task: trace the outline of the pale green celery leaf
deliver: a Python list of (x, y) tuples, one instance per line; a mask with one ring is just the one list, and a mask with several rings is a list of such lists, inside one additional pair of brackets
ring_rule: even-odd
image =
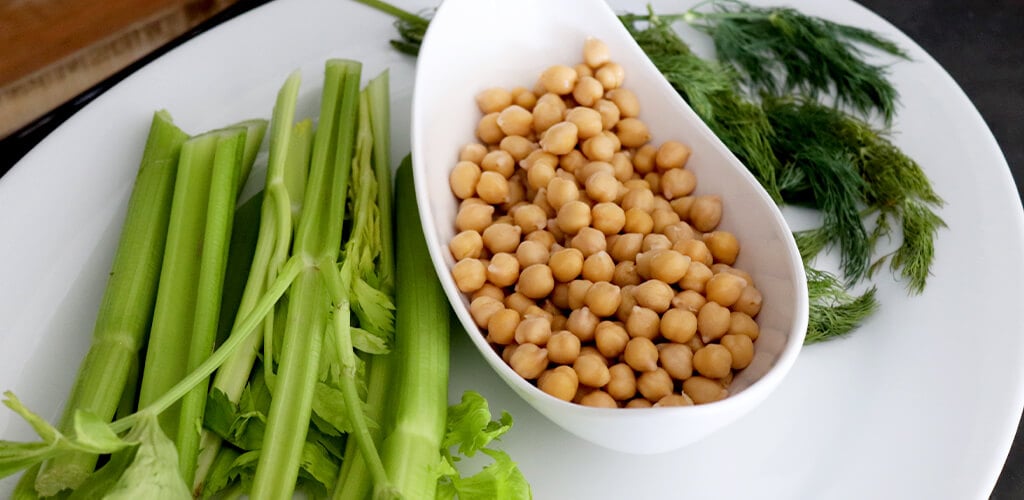
[(491, 457), (494, 461), (472, 476), (465, 478), (454, 475), (445, 476), (439, 483), (436, 499), (451, 499), (457, 497), (461, 500), (511, 500), (532, 499), (532, 494), (529, 484), (515, 463), (504, 451), (482, 448), (481, 452)]
[[(333, 490), (337, 478), (337, 474), (340, 469), (340, 461), (334, 459), (328, 450), (318, 443), (307, 441), (304, 444), (301, 457), (300, 467), (300, 478), (305, 478), (322, 488), (322, 492), (325, 497), (327, 492)], [(315, 489), (319, 491), (320, 487)]]
[(446, 434), (441, 449), (446, 450), (458, 444), (458, 452), (466, 456), (473, 456), (475, 452), (485, 447), (493, 440), (507, 432), (512, 426), (512, 417), (507, 412), (503, 412), (500, 421), (492, 421), (487, 401), (478, 393), (471, 391), (466, 391), (463, 395), (460, 403), (450, 406), (448, 410)]
[[(73, 419), (73, 425), (75, 432), (75, 440), (81, 445), (98, 450), (118, 450), (128, 446), (109, 426), (107, 422), (92, 413), (76, 409)], [(106, 453), (103, 451), (98, 451), (98, 453)]]
[[(313, 411), (314, 419), (318, 418), (322, 422), (316, 422), (321, 431), (327, 434), (336, 436), (345, 433), (353, 432), (353, 427), (348, 418), (341, 390), (323, 382), (318, 382), (315, 389), (313, 403)], [(365, 415), (367, 410), (364, 396), (360, 396), (360, 409)], [(371, 429), (378, 429), (380, 424), (368, 418), (368, 424)], [(323, 424), (327, 424), (328, 428), (324, 428)]]
[(231, 403), (223, 392), (215, 389), (209, 395), (203, 423), (205, 427), (233, 445), (244, 450), (253, 450), (261, 447), (266, 423), (266, 416), (261, 412), (256, 410), (252, 398), (243, 394), (238, 405)]
[(360, 327), (387, 340), (391, 336), (394, 330), (394, 306), (391, 297), (372, 286), (361, 277), (357, 277), (353, 284), (353, 307), (360, 322)]
[(32, 412), (20, 402), (20, 401), (12, 392), (8, 391), (4, 393), (5, 398), (3, 403), (20, 416), (33, 427), (34, 431), (47, 443), (53, 443), (63, 438), (60, 432), (40, 416)]
[(202, 498), (207, 499), (224, 490), (232, 483), (230, 473), (232, 465), (241, 453), (235, 448), (228, 446), (222, 446), (219, 451), (202, 485)]
[(174, 444), (163, 432), (155, 415), (145, 415), (132, 429), (127, 436), (130, 440), (140, 442), (133, 461), (125, 470), (118, 481), (104, 498), (108, 500), (131, 500), (143, 498), (157, 500), (192, 499), (191, 492), (178, 470), (178, 457)]
[(213, 388), (208, 395), (204, 415), (203, 426), (223, 439), (228, 439), (232, 425), (238, 410), (237, 406), (230, 401), (225, 393), (219, 389)]
[(139, 447), (134, 446), (113, 454), (106, 464), (93, 473), (80, 485), (72, 491), (66, 500), (93, 500), (101, 497), (113, 488), (127, 468), (133, 461)]
[(29, 443), (6, 441), (0, 441), (0, 478), (7, 477), (32, 466), (40, 463), (59, 454), (64, 450), (60, 448), (57, 442), (51, 443), (35, 442)]
[(356, 327), (352, 327), (351, 332), (353, 345), (358, 351), (376, 355), (389, 353), (389, 350), (386, 339), (361, 328)]

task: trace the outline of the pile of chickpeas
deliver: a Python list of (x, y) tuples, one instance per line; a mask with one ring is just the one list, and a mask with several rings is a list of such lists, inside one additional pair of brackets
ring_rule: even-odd
[(750, 275), (733, 266), (741, 247), (733, 234), (717, 229), (724, 209), (719, 195), (695, 193), (697, 178), (685, 167), (691, 149), (676, 140), (653, 145), (635, 94), (623, 87), (624, 68), (610, 60), (607, 45), (593, 38), (585, 41), (581, 65), (547, 67), (534, 88), (489, 88), (475, 97), (483, 116), (475, 132), (480, 142), (464, 146), (449, 178), (452, 193), (461, 201), (455, 221), (457, 233), (447, 245), (456, 263), (450, 271), (458, 288), (469, 296), (471, 316), (512, 370), (554, 397), (588, 406), (632, 408), (702, 404), (726, 398), (734, 373), (750, 364), (759, 330), (755, 320), (763, 300)]

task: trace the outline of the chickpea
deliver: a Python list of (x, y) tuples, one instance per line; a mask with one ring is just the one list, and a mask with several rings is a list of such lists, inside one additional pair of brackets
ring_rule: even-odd
[(595, 202), (612, 202), (616, 199), (618, 192), (619, 182), (611, 172), (603, 172), (596, 172), (587, 179), (585, 184), (586, 192), (589, 198)]
[(465, 293), (471, 293), (481, 288), (486, 281), (486, 270), (482, 260), (471, 258), (466, 258), (457, 262), (452, 269), (452, 276), (459, 290)]
[(548, 365), (547, 350), (534, 344), (519, 344), (510, 357), (509, 364), (516, 373), (528, 380), (532, 380), (538, 377), (544, 372)]
[(485, 283), (482, 287), (470, 295), (470, 301), (480, 297), (490, 297), (500, 301), (504, 301), (505, 293), (501, 288), (491, 283)]
[(733, 335), (742, 335), (747, 337), (754, 341), (759, 337), (759, 327), (755, 320), (745, 313), (737, 311), (733, 311), (730, 316), (730, 322), (728, 334)]
[(485, 296), (473, 300), (470, 304), (470, 313), (478, 327), (483, 328), (487, 326), (491, 317), (498, 312), (505, 308), (501, 301)]
[(563, 155), (572, 150), (576, 146), (578, 138), (578, 129), (575, 123), (569, 122), (559, 122), (546, 130), (541, 138), (540, 143), (541, 148), (546, 152), (557, 155)]
[[(577, 74), (577, 88), (579, 85), (579, 81), (586, 77), (593, 77), (593, 71), (590, 67), (585, 64), (581, 63), (576, 65), (572, 67)], [(573, 97), (574, 101), (577, 98)]]
[(517, 328), (520, 323), (520, 314), (516, 311), (512, 309), (504, 308), (492, 314), (488, 320), (487, 325), (487, 337), (489, 341), (501, 345), (507, 345), (511, 343), (515, 340), (515, 333)]
[(746, 282), (748, 287), (753, 284), (753, 279), (751, 275), (745, 271), (733, 267), (727, 264), (719, 262), (714, 264), (710, 267), (714, 274), (727, 273), (732, 274), (741, 278)]
[(680, 169), (684, 167), (690, 155), (691, 151), (689, 147), (677, 141), (667, 141), (659, 147), (655, 159), (655, 163), (658, 169), (662, 171), (666, 171), (672, 169)]
[(576, 336), (583, 342), (589, 342), (594, 339), (596, 328), (601, 319), (592, 313), (588, 307), (584, 306), (571, 312), (566, 323), (566, 328)]
[(694, 406), (693, 400), (685, 394), (669, 394), (658, 400), (653, 406), (656, 407)]
[(581, 342), (576, 335), (567, 330), (560, 330), (550, 336), (550, 338), (547, 342), (548, 355), (550, 362), (561, 364), (569, 364), (574, 363), (580, 354)]
[(582, 272), (584, 259), (582, 252), (578, 249), (574, 248), (566, 248), (551, 253), (548, 263), (551, 269), (554, 278), (560, 282), (569, 282), (575, 279)]
[(653, 340), (657, 337), (660, 330), (660, 319), (657, 313), (652, 310), (635, 304), (625, 323), (625, 328), (631, 338), (644, 338)]
[(730, 311), (726, 308), (712, 301), (708, 301), (700, 310), (697, 315), (698, 323), (698, 331), (701, 335), (701, 339), (705, 343), (721, 338), (728, 331), (731, 319)]
[(613, 398), (620, 401), (629, 399), (635, 396), (637, 389), (637, 379), (634, 370), (628, 365), (624, 363), (618, 363), (608, 368), (609, 374), (609, 380), (605, 387), (608, 394)]
[(705, 265), (701, 262), (691, 260), (690, 266), (688, 267), (686, 275), (678, 282), (680, 287), (684, 290), (691, 290), (703, 294), (706, 288), (706, 283), (710, 280), (713, 275), (712, 271)]
[(609, 251), (613, 258), (619, 262), (636, 260), (638, 253), (642, 250), (643, 235), (639, 233), (625, 233), (618, 236), (610, 246)]
[(590, 107), (598, 100), (602, 98), (604, 93), (604, 89), (600, 82), (591, 75), (581, 76), (572, 92), (573, 99), (582, 106)]
[(614, 168), (609, 162), (601, 161), (588, 161), (581, 167), (577, 167), (573, 173), (572, 173), (578, 183), (585, 185), (588, 179), (595, 174), (601, 172), (613, 174)]
[(641, 250), (645, 253), (654, 250), (666, 250), (671, 249), (672, 244), (664, 234), (651, 233), (644, 236)]
[(611, 130), (618, 122), (620, 118), (620, 113), (619, 109), (612, 101), (605, 99), (599, 99), (594, 103), (593, 108), (601, 115), (602, 129), (605, 130)]
[(610, 54), (607, 45), (602, 41), (596, 38), (589, 37), (584, 41), (583, 55), (583, 59), (587, 66), (595, 69), (600, 67), (610, 61)]
[(538, 229), (529, 233), (525, 239), (528, 241), (533, 241), (539, 243), (549, 250), (552, 248), (555, 243), (555, 239), (552, 233), (543, 229)]
[(571, 367), (565, 366), (559, 366), (546, 371), (539, 377), (537, 384), (542, 391), (559, 399), (566, 401), (572, 401), (578, 389), (579, 381), (575, 371)]
[(499, 173), (495, 172), (486, 171), (481, 174), (476, 187), (476, 191), (481, 199), (490, 204), (498, 204), (503, 203), (508, 199), (509, 193), (509, 184), (507, 179)]
[(565, 330), (565, 326), (568, 319), (566, 315), (559, 310), (559, 313), (553, 316), (551, 320), (552, 331), (561, 331)]
[(510, 92), (512, 99), (512, 103), (520, 106), (528, 110), (532, 110), (537, 100), (537, 96), (532, 92), (524, 87), (520, 86), (512, 89)]
[(527, 267), (521, 272), (519, 280), (515, 290), (532, 299), (540, 299), (545, 297), (552, 291), (554, 284), (551, 268), (546, 265), (536, 264)]
[(582, 405), (591, 407), (612, 408), (617, 408), (618, 406), (614, 399), (606, 392), (599, 390), (593, 390), (580, 398), (578, 402)]
[(476, 143), (472, 143), (462, 146), (464, 147), (460, 150), (459, 161), (468, 161), (479, 165), (485, 155), (488, 151), (487, 147), (482, 144)]
[(651, 262), (655, 256), (668, 250), (658, 249), (653, 249), (636, 255), (636, 269), (639, 275), (645, 279), (651, 279)]
[(657, 364), (658, 358), (658, 352), (657, 348), (651, 340), (645, 337), (633, 337), (627, 344), (623, 354), (623, 360), (631, 367), (635, 370), (642, 372), (652, 371), (658, 368)]
[(549, 252), (541, 243), (526, 240), (521, 242), (517, 248), (515, 255), (520, 267), (524, 268), (534, 264), (544, 264), (548, 262), (549, 258)]
[(486, 89), (476, 95), (476, 102), (479, 108), (483, 113), (487, 114), (500, 111), (508, 106), (512, 103), (512, 98), (511, 94), (508, 90), (501, 88), (495, 87)]
[(612, 316), (617, 310), (621, 302), (621, 292), (620, 287), (603, 281), (594, 283), (588, 290), (585, 296), (584, 300), (588, 308), (596, 315), (600, 317)]
[(625, 78), (625, 74), (624, 70), (619, 64), (612, 62), (608, 62), (596, 69), (594, 76), (601, 83), (605, 90), (611, 90), (621, 87)]
[(744, 313), (751, 317), (755, 317), (761, 309), (762, 301), (762, 296), (759, 290), (752, 285), (748, 285), (741, 293), (739, 298), (733, 306), (733, 310)]
[(449, 243), (449, 249), (454, 259), (457, 261), (467, 258), (480, 258), (483, 247), (483, 241), (480, 233), (474, 230), (465, 230), (455, 235)]
[(624, 118), (615, 125), (618, 137), (624, 148), (638, 148), (650, 140), (650, 131), (645, 123), (635, 118)]
[(660, 181), (661, 192), (666, 199), (670, 200), (684, 196), (690, 195), (696, 187), (696, 176), (688, 169), (677, 168), (666, 171), (662, 175)]
[(707, 232), (711, 231), (717, 227), (721, 219), (723, 210), (721, 198), (716, 195), (702, 195), (695, 198), (689, 212), (689, 218), (691, 223), (698, 231)]
[(728, 348), (718, 344), (707, 344), (702, 348), (694, 352), (692, 362), (694, 369), (703, 376), (715, 379), (721, 378), (730, 373), (732, 364), (732, 357)]
[(653, 401), (657, 401), (673, 392), (674, 383), (666, 370), (659, 367), (654, 370), (643, 372), (637, 379), (637, 389), (647, 399)]
[(625, 408), (635, 409), (642, 408), (649, 408), (653, 406), (653, 403), (642, 397), (638, 397), (630, 400), (625, 406)]
[(673, 307), (664, 313), (660, 322), (660, 333), (667, 339), (679, 343), (684, 343), (690, 340), (696, 334), (698, 323), (696, 314), (690, 310), (677, 307)]
[(614, 235), (623, 229), (625, 222), (625, 213), (621, 207), (611, 202), (599, 202), (592, 207), (592, 227), (606, 235)]
[(611, 138), (603, 134), (599, 134), (585, 140), (581, 147), (582, 152), (587, 159), (594, 161), (610, 161), (614, 154), (619, 149)]
[(674, 343), (667, 343), (659, 345), (659, 360), (660, 364), (673, 379), (680, 380), (684, 380), (692, 376), (693, 370), (693, 352), (686, 345)]
[[(672, 245), (672, 241), (664, 234), (667, 228), (681, 222), (681, 221), (677, 214), (669, 208), (657, 208), (651, 212), (652, 224), (652, 231), (660, 234), (664, 236), (666, 240), (666, 248), (670, 248)], [(663, 200), (660, 196), (657, 200)]]
[(514, 354), (514, 351), (518, 348), (518, 344), (513, 343), (501, 347), (501, 356), (503, 360), (506, 364), (510, 364), (512, 354)]
[(591, 255), (584, 260), (582, 271), (582, 276), (586, 279), (594, 282), (603, 281), (609, 281), (613, 278), (615, 265), (613, 260), (609, 254), (605, 251), (600, 251)]
[(690, 257), (693, 262), (700, 262), (706, 267), (712, 266), (713, 260), (713, 256), (705, 243), (701, 239), (678, 240), (673, 246), (674, 249)]
[(569, 309), (576, 310), (582, 308), (585, 304), (585, 297), (588, 290), (594, 284), (591, 281), (583, 279), (577, 279), (568, 283), (568, 299)]
[(569, 304), (568, 300), (569, 296), (569, 288), (568, 283), (560, 282), (556, 281), (555, 285), (548, 299), (555, 307), (561, 310), (565, 310), (569, 309)]
[(684, 290), (678, 293), (677, 293), (672, 302), (673, 307), (683, 309), (695, 313), (699, 311), (708, 300), (701, 294), (693, 290)]
[(740, 370), (749, 366), (753, 358), (754, 352), (753, 340), (748, 336), (741, 334), (737, 335), (733, 334), (727, 334), (721, 338), (720, 343), (731, 355), (731, 368), (735, 370)]
[(484, 143), (489, 145), (494, 144), (498, 144), (504, 136), (504, 134), (498, 124), (498, 119), (499, 113), (493, 112), (483, 116), (479, 122), (476, 131), (476, 136)]
[(683, 392), (687, 395), (697, 404), (705, 404), (721, 400), (728, 396), (728, 391), (715, 381), (701, 376), (695, 376), (683, 381)]
[(515, 341), (520, 344), (530, 343), (545, 347), (552, 334), (550, 322), (544, 316), (536, 316), (526, 315), (518, 324), (514, 336)]
[(569, 247), (577, 249), (582, 253), (583, 257), (587, 257), (597, 252), (606, 250), (606, 239), (603, 233), (591, 227), (583, 227), (569, 240)]
[(546, 186), (547, 200), (554, 210), (558, 210), (567, 203), (571, 201), (575, 201), (579, 199), (579, 190), (577, 185), (574, 181), (556, 176), (551, 179)]
[(612, 283), (621, 287), (628, 285), (639, 285), (643, 281), (635, 268), (635, 262), (626, 260), (616, 264), (612, 280)]
[(652, 190), (645, 188), (639, 189), (630, 189), (624, 196), (622, 202), (622, 206), (627, 212), (632, 209), (638, 209), (649, 214), (654, 208), (654, 201), (655, 197)]
[[(621, 183), (630, 180), (635, 172), (633, 168), (631, 156), (626, 152), (620, 151), (613, 154), (613, 156), (610, 162), (613, 168), (612, 172), (615, 178)], [(626, 193), (623, 190), (623, 195)]]
[(511, 211), (513, 222), (520, 231), (528, 234), (545, 228), (547, 223), (547, 217), (543, 210), (538, 206), (531, 204), (522, 204)]
[(660, 184), (661, 174), (655, 172), (651, 172), (644, 175), (643, 178), (648, 184), (650, 189), (655, 192), (660, 191)]
[(699, 335), (696, 335), (688, 341), (683, 344), (688, 347), (694, 352), (705, 346), (705, 344)]
[(515, 251), (520, 242), (520, 237), (522, 230), (517, 226), (503, 222), (496, 222), (489, 226), (483, 231), (482, 240), (487, 249), (493, 253), (499, 253), (504, 252), (509, 253)]
[(649, 213), (640, 208), (629, 208), (624, 212), (625, 221), (623, 230), (629, 233), (639, 233), (645, 235), (651, 232), (654, 224), (653, 219)]
[(684, 196), (670, 201), (670, 204), (673, 210), (684, 220), (689, 220), (690, 216), (690, 213), (695, 197), (691, 195), (689, 196)]
[(589, 355), (579, 355), (573, 363), (573, 367), (581, 383), (590, 387), (598, 388), (603, 387), (609, 382), (610, 378), (609, 370), (604, 360), (601, 356)]
[(519, 276), (519, 263), (516, 257), (509, 253), (496, 253), (491, 259), (486, 269), (486, 274), (488, 281), (499, 287), (505, 287), (514, 285)]
[[(671, 305), (671, 301), (675, 294), (671, 286), (664, 282), (656, 279), (651, 279), (637, 286), (634, 292), (634, 296), (638, 304), (643, 307), (650, 309), (659, 314), (667, 311)], [(671, 251), (661, 252), (668, 253)]]
[(652, 256), (650, 266), (652, 278), (667, 283), (673, 284), (678, 282), (686, 275), (692, 260), (687, 256), (673, 250), (667, 250)]
[(624, 327), (618, 323), (610, 321), (601, 321), (595, 329), (595, 346), (600, 353), (607, 358), (614, 359), (622, 354), (630, 338)]
[(530, 307), (536, 305), (536, 302), (532, 299), (518, 292), (515, 292), (506, 296), (503, 301), (505, 306), (516, 311), (521, 315), (525, 315)]
[(623, 322), (627, 321), (637, 304), (633, 295), (636, 285), (626, 285), (621, 287), (621, 302), (618, 310), (616, 316), (619, 320)]
[(558, 95), (551, 93), (547, 93), (539, 97), (533, 109), (533, 128), (536, 133), (543, 133), (552, 126), (561, 121), (566, 107), (563, 101)]
[[(509, 152), (498, 149), (490, 152), (485, 155), (480, 166), (485, 171), (496, 172), (507, 178), (511, 177), (515, 172), (516, 164), (512, 156)], [(510, 138), (506, 137), (503, 141)]]
[(460, 161), (453, 168), (449, 176), (449, 184), (454, 195), (460, 199), (472, 198), (476, 193), (476, 186), (479, 180), (481, 173), (481, 168), (474, 163), (469, 161)]
[(708, 300), (716, 302), (725, 307), (729, 307), (736, 303), (747, 284), (744, 279), (734, 274), (728, 273), (720, 273), (712, 276), (706, 284), (706, 288), (705, 293)]
[(581, 229), (590, 225), (591, 219), (591, 214), (590, 207), (582, 201), (577, 200), (565, 203), (558, 211), (557, 220), (556, 218), (558, 228), (565, 233), (570, 234), (574, 234)]
[(559, 166), (565, 171), (569, 173), (573, 173), (587, 164), (589, 161), (581, 151), (575, 149), (567, 154), (562, 156), (559, 160)]
[(663, 232), (673, 245), (685, 240), (694, 239), (697, 233), (688, 223), (682, 221), (666, 226), (663, 230)]
[(546, 69), (540, 76), (540, 83), (547, 91), (559, 95), (563, 95), (570, 94), (577, 82), (577, 72), (570, 67), (563, 65), (554, 65)]

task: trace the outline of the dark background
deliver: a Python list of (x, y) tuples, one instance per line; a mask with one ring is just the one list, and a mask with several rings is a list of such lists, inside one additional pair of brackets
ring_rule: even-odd
[[(886, 19), (918, 43), (948, 71), (970, 98), (983, 116), (1001, 147), (1014, 176), (1019, 193), (1024, 191), (1024, 75), (1024, 0), (856, 0)], [(1018, 426), (1017, 435), (991, 500), (1024, 499), (1024, 426)]]
[[(1002, 149), (1016, 181), (1018, 192), (1024, 191), (1024, 70), (1024, 0), (856, 0), (882, 16), (918, 43), (948, 71), (971, 99), (986, 121)], [(165, 48), (128, 68), (18, 133), (0, 140), (0, 175), (49, 131), (84, 104), (134, 70), (164, 52)], [(1002, 474), (991, 496), (993, 500), (1024, 499), (1024, 426), (1020, 426)], [(242, 0), (184, 37), (187, 38), (239, 13), (266, 2), (268, 0)]]

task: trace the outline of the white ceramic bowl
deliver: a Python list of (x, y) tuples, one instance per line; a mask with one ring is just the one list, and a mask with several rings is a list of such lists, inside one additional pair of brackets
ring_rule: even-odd
[[(808, 309), (805, 274), (791, 232), (776, 206), (752, 176), (699, 119), (654, 68), (606, 4), (599, 0), (565, 2), (482, 0), (446, 0), (436, 13), (419, 54), (412, 113), (412, 145), (416, 191), (429, 251), (448, 297), (470, 338), (485, 359), (516, 393), (556, 424), (586, 440), (611, 449), (640, 454), (664, 452), (687, 445), (736, 420), (760, 403), (778, 386), (795, 361), (805, 337)], [(553, 64), (575, 64), (581, 61), (583, 41), (590, 35), (608, 44), (612, 58), (626, 70), (625, 86), (639, 97), (642, 119), (649, 125), (655, 145), (672, 138), (688, 144), (693, 150), (687, 166), (698, 176), (697, 194), (714, 193), (722, 196), (725, 211), (720, 227), (738, 235), (742, 250), (736, 266), (751, 273), (764, 298), (759, 318), (760, 332), (753, 363), (734, 377), (728, 399), (705, 405), (634, 410), (591, 408), (565, 402), (547, 395), (515, 373), (487, 343), (470, 316), (467, 299), (456, 287), (449, 270), (454, 263), (446, 245), (453, 235), (457, 203), (449, 188), (448, 175), (463, 144), (475, 141), (474, 130), (481, 115), (473, 99), (478, 92), (491, 86), (531, 88), (543, 69)]]

